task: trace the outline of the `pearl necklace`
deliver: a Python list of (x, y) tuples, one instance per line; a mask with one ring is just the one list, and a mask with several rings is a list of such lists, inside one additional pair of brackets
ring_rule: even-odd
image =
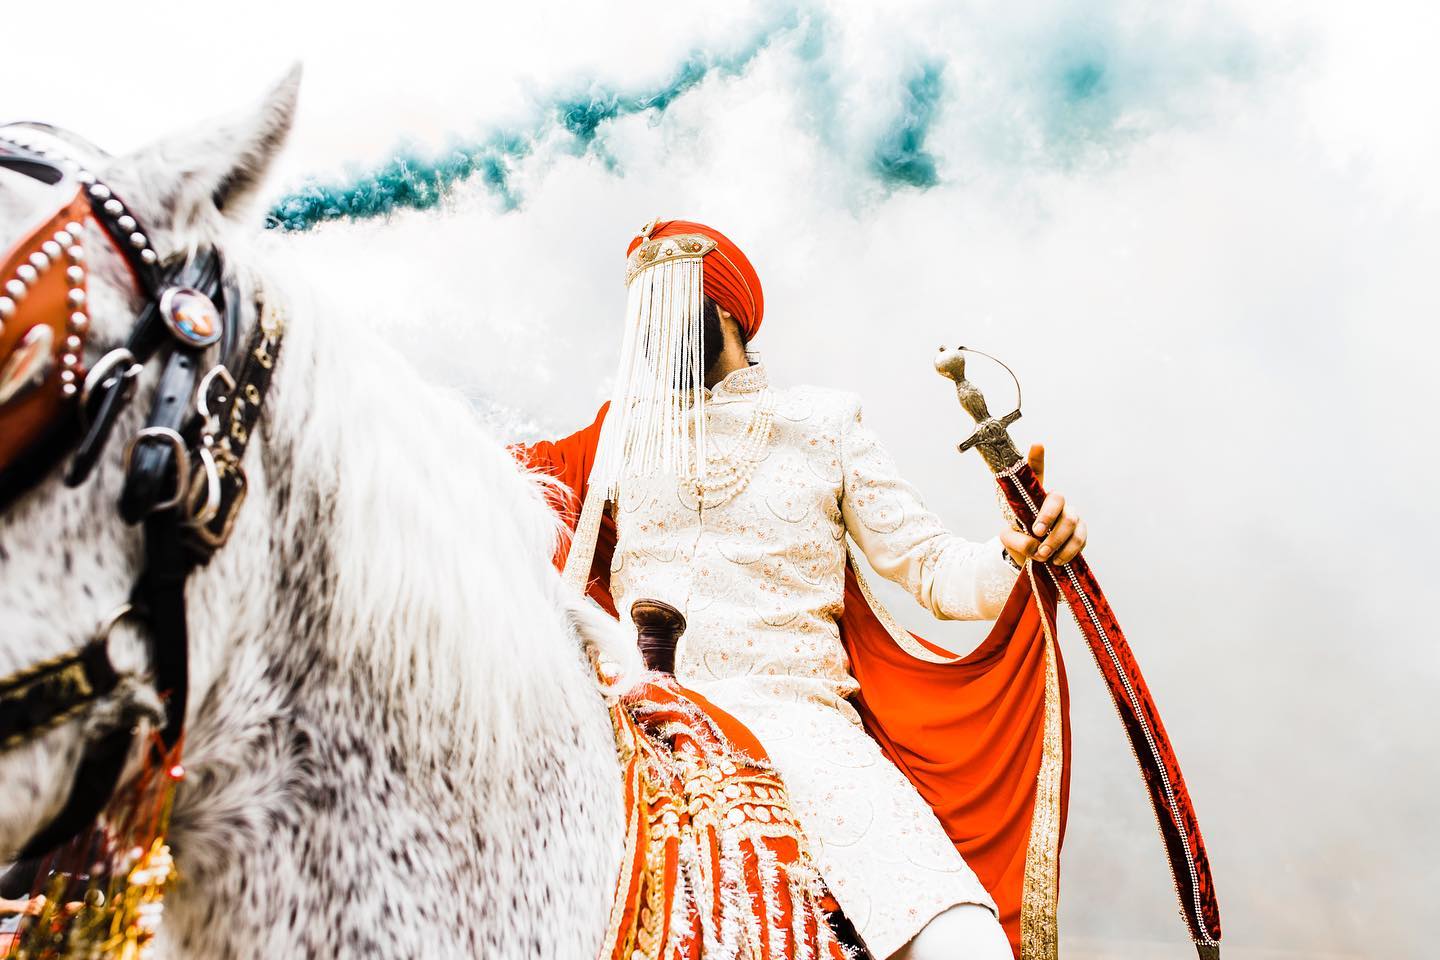
[(728, 455), (714, 451), (714, 442), (706, 444), (711, 448), (706, 457), (706, 477), (697, 477), (692, 470), (680, 481), (702, 508), (714, 508), (729, 502), (746, 489), (759, 462), (763, 460), (773, 435), (775, 403), (774, 397), (770, 390), (764, 389), (757, 396), (749, 423), (743, 435)]

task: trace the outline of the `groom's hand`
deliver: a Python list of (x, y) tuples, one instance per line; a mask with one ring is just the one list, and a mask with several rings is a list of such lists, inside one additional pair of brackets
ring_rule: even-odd
[[(1079, 554), (1087, 541), (1088, 533), (1085, 523), (1067, 504), (1063, 495), (1052, 491), (1047, 494), (1030, 532), (1006, 529), (1000, 535), (1003, 544), (1018, 564), (1030, 559), (1064, 565)], [(1044, 470), (1044, 446), (1037, 444), (1030, 447), (1027, 462), (1043, 487)]]

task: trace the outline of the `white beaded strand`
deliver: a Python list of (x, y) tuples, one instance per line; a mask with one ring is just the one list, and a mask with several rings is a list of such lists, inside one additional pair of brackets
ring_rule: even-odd
[(718, 507), (732, 500), (747, 488), (759, 464), (764, 458), (773, 436), (775, 404), (773, 393), (767, 389), (761, 391), (755, 402), (755, 408), (744, 433), (729, 454), (722, 454), (712, 448), (707, 452), (704, 475), (688, 474), (683, 481), (686, 487), (698, 503), (705, 508)]

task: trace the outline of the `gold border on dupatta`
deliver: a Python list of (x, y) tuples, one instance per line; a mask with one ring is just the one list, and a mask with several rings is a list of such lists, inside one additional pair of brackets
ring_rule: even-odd
[[(1037, 776), (1035, 802), (1025, 864), (1021, 909), (1021, 960), (1058, 960), (1058, 868), (1063, 762), (1063, 736), (1055, 634), (1051, 623), (1037, 602), (1037, 609), (1045, 635), (1045, 687), (1042, 761)], [(1035, 596), (1039, 596), (1033, 565), (1027, 562), (1026, 568)]]
[(933, 652), (920, 643), (898, 623), (885, 605), (873, 594), (847, 537), (847, 560), (867, 605), (897, 645), (908, 654), (916, 659), (932, 663), (945, 664), (954, 663), (961, 659), (957, 656), (947, 657)]

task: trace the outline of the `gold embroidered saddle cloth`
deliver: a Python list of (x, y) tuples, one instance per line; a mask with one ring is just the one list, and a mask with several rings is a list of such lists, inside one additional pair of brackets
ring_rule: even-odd
[(650, 674), (650, 680), (627, 693), (611, 711), (623, 771), (627, 821), (624, 857), (601, 960), (696, 960), (704, 956), (758, 960), (845, 960), (852, 952), (836, 938), (826, 916), (838, 908), (808, 856), (799, 823), (791, 811), (784, 786), (758, 741), (736, 720), (665, 674)]

